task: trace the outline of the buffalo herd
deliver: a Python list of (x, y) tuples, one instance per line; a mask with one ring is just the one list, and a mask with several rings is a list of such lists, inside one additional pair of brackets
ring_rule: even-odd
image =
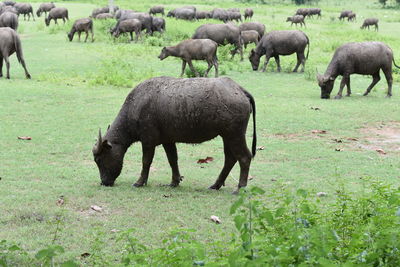
[[(186, 6), (166, 11), (163, 6), (157, 5), (144, 12), (121, 9), (117, 6), (110, 6), (94, 9), (89, 17), (76, 20), (67, 36), (70, 42), (76, 33), (80, 42), (81, 32), (86, 34), (85, 43), (90, 35), (94, 42), (93, 26), (94, 20), (107, 19), (117, 19), (116, 23), (108, 32), (117, 39), (122, 34), (129, 34), (132, 42), (134, 32), (137, 42), (144, 30), (149, 36), (158, 31), (161, 35), (167, 30), (165, 17), (192, 21), (206, 19), (219, 20), (223, 23), (209, 23), (199, 26), (194, 32), (190, 39), (184, 40), (173, 46), (167, 46), (162, 48), (158, 57), (161, 61), (170, 56), (180, 58), (182, 62), (181, 77), (185, 74), (186, 63), (197, 78), (182, 78), (160, 77), (150, 79), (140, 84), (129, 93), (117, 117), (104, 135), (99, 132), (99, 138), (93, 149), (94, 158), (99, 170), (102, 185), (112, 186), (121, 172), (124, 156), (130, 145), (135, 142), (142, 142), (142, 169), (139, 180), (133, 185), (139, 187), (147, 184), (150, 166), (152, 162), (156, 145), (163, 145), (172, 171), (171, 187), (178, 186), (183, 177), (179, 171), (176, 143), (188, 143), (197, 144), (221, 136), (223, 140), (225, 159), (224, 165), (216, 181), (210, 188), (217, 189), (224, 185), (226, 179), (234, 165), (239, 161), (240, 171), (238, 189), (246, 186), (251, 161), (256, 152), (256, 107), (254, 99), (249, 92), (229, 78), (217, 76), (219, 64), (217, 54), (218, 47), (229, 44), (234, 48), (231, 52), (232, 58), (238, 53), (243, 61), (243, 50), (252, 42), (256, 47), (250, 51), (249, 60), (253, 70), (258, 71), (261, 57), (265, 56), (265, 62), (260, 70), (264, 73), (270, 59), (274, 57), (277, 67), (277, 72), (281, 71), (280, 56), (296, 54), (298, 62), (292, 72), (297, 72), (300, 66), (303, 73), (310, 49), (310, 38), (301, 30), (278, 30), (266, 32), (265, 24), (252, 21), (254, 10), (246, 7), (242, 14), (239, 8), (215, 8), (211, 11), (199, 10), (193, 6)], [(321, 90), (321, 99), (330, 98), (335, 79), (339, 76), (343, 76), (336, 99), (341, 99), (344, 86), (348, 87), (346, 96), (351, 96), (350, 81), (350, 74), (372, 75), (373, 80), (363, 95), (368, 95), (380, 78), (380, 70), (382, 70), (388, 83), (387, 97), (392, 96), (392, 64), (397, 67), (390, 47), (383, 42), (349, 42), (337, 48), (324, 74), (317, 74), (317, 80)], [(35, 20), (32, 6), (27, 3), (16, 3), (12, 1), (2, 1), (0, 5), (0, 77), (2, 77), (3, 59), (7, 70), (6, 78), (10, 79), (10, 69), (9, 56), (15, 52), (20, 63), (25, 71), (26, 78), (31, 78), (24, 61), (20, 39), (17, 33), (19, 16), (23, 15), (25, 20)], [(49, 26), (53, 19), (55, 24), (61, 19), (65, 23), (69, 18), (68, 9), (51, 3), (42, 3), (36, 11), (37, 18), (44, 14), (45, 25)], [(299, 8), (293, 16), (287, 17), (287, 22), (306, 27), (305, 19), (314, 17), (321, 18), (322, 12), (320, 8)], [(247, 148), (245, 134), (251, 114), (253, 118), (253, 139), (251, 151)], [(203, 79), (193, 65), (192, 60), (205, 60), (208, 66)], [(340, 13), (339, 20), (356, 21), (356, 14), (350, 10), (345, 10)], [(366, 18), (360, 29), (366, 29), (373, 25), (378, 32), (378, 18)], [(206, 78), (213, 66), (215, 70), (215, 78)]]

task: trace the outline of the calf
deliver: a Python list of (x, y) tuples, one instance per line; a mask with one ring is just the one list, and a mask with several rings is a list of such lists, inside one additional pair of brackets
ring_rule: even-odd
[(380, 70), (382, 70), (386, 78), (388, 85), (387, 97), (392, 96), (392, 85), (393, 81), (392, 74), (392, 62), (398, 69), (400, 67), (396, 65), (391, 48), (382, 42), (355, 42), (344, 44), (336, 50), (326, 71), (323, 75), (317, 74), (318, 83), (321, 89), (321, 98), (326, 99), (330, 98), (330, 95), (334, 86), (334, 82), (338, 75), (342, 75), (342, 78), (339, 91), (335, 98), (338, 99), (342, 98), (342, 92), (345, 85), (347, 86), (347, 96), (351, 96), (350, 81), (350, 75), (353, 74), (372, 75), (373, 79), (372, 83), (370, 84), (364, 94), (364, 96), (368, 95), (372, 89), (380, 79)]
[(75, 21), (70, 32), (68, 34), (69, 41), (72, 41), (75, 33), (77, 32), (79, 41), (80, 41), (81, 33), (84, 32), (86, 33), (85, 43), (87, 40), (89, 35), (89, 31), (91, 34), (92, 42), (94, 41), (93, 32), (93, 21), (89, 18), (83, 18)]
[(368, 28), (369, 31), (369, 28), (369, 27), (373, 25), (375, 26), (375, 30), (378, 31), (378, 24), (379, 20), (376, 18), (369, 18), (365, 19), (361, 27), (361, 29), (363, 29)]
[(55, 4), (52, 2), (48, 3), (44, 3), (40, 4), (40, 5), (37, 11), (36, 12), (37, 16), (40, 17), (42, 13), (45, 13), (45, 17), (47, 17), (47, 11), (48, 13), (51, 9), (55, 8)]
[(130, 40), (133, 41), (133, 32), (135, 32), (136, 36), (136, 41), (137, 41), (142, 29), (142, 23), (137, 19), (129, 19), (121, 21), (120, 21), (112, 32), (113, 36), (117, 38), (118, 38), (120, 34), (125, 33), (129, 33), (130, 35)]
[(165, 18), (153, 17), (152, 24), (152, 32), (158, 32), (162, 33), (165, 32), (166, 23), (164, 19)]
[(294, 15), (296, 16), (288, 17), (286, 21), (286, 22), (290, 21), (292, 27), (293, 23), (297, 26), (297, 23), (298, 25), (300, 22), (300, 26), (302, 26), (306, 27), (306, 25), (304, 21), (304, 16), (302, 15)]
[(3, 58), (6, 64), (7, 72), (6, 78), (10, 80), (9, 68), (10, 70), (9, 56), (16, 52), (18, 60), (23, 67), (25, 71), (26, 78), (29, 79), (31, 78), (31, 75), (28, 73), (23, 56), (21, 44), (20, 39), (17, 33), (12, 29), (8, 27), (2, 27), (0, 30), (0, 77), (4, 76), (2, 71), (3, 63)]
[(356, 14), (352, 12), (349, 14), (348, 13), (348, 18), (347, 16), (348, 21), (355, 21), (356, 19)]
[(250, 30), (246, 31), (241, 31), (241, 36), (245, 50), (247, 48), (247, 44), (253, 43), (256, 45), (257, 45), (261, 38), (258, 32), (254, 30)]
[(57, 19), (62, 19), (65, 25), (65, 21), (68, 20), (69, 20), (68, 15), (68, 10), (65, 8), (61, 7), (57, 8), (58, 7), (51, 9), (47, 18), (45, 18), (45, 22), (46, 26), (49, 26), (52, 19), (53, 20), (55, 21), (55, 24), (59, 24), (57, 22)]
[(149, 13), (150, 15), (161, 14), (162, 14), (163, 17), (165, 15), (164, 11), (164, 7), (162, 6), (154, 6), (150, 8)]
[(246, 8), (244, 12), (244, 16), (245, 20), (247, 19), (251, 19), (254, 13), (252, 9), (250, 8)]
[(245, 31), (254, 30), (258, 32), (261, 38), (264, 35), (265, 31), (265, 25), (261, 23), (255, 22), (246, 22), (241, 24), (240, 23), (239, 30), (241, 31)]
[(339, 18), (339, 20), (344, 20), (342, 19), (348, 18), (349, 14), (354, 13), (350, 10), (345, 10), (341, 12)]
[(175, 46), (165, 47), (162, 50), (159, 59), (162, 60), (169, 56), (180, 57), (182, 60), (182, 71), (180, 76), (182, 77), (184, 73), (186, 66), (187, 62), (192, 72), (195, 73), (196, 77), (200, 76), (193, 66), (192, 60), (206, 60), (208, 64), (208, 68), (205, 73), (206, 78), (209, 72), (213, 65), (215, 69), (215, 77), (218, 77), (218, 69), (217, 48), (218, 44), (210, 39), (188, 39), (190, 40), (185, 40)]

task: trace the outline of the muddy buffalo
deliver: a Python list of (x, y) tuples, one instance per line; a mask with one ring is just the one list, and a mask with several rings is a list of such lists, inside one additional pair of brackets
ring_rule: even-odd
[[(120, 23), (125, 20), (130, 19), (136, 19), (140, 21), (141, 23), (141, 30), (146, 30), (147, 35), (148, 34), (152, 34), (152, 25), (153, 17), (147, 13), (139, 12), (134, 12), (126, 11), (122, 13), (117, 23), (116, 27), (118, 27), (119, 23)], [(114, 31), (114, 30), (115, 29), (111, 30)]]
[(196, 29), (195, 33), (192, 37), (192, 39), (210, 39), (214, 41), (219, 45), (233, 44), (235, 47), (232, 52), (232, 59), (238, 50), (243, 61), (243, 56), (242, 41), (240, 35), (240, 30), (238, 26), (227, 24), (204, 24)]
[(153, 16), (152, 25), (152, 32), (158, 32), (162, 33), (165, 32), (166, 28), (166, 23), (164, 18), (154, 17)]
[[(197, 78), (183, 79), (167, 77), (155, 77), (140, 84), (129, 93), (118, 115), (103, 137), (99, 131), (99, 138), (92, 151), (100, 173), (101, 184), (105, 186), (112, 186), (122, 170), (124, 156), (128, 148), (135, 142), (141, 142), (142, 148), (142, 171), (134, 186), (139, 187), (146, 185), (148, 181), (149, 171), (157, 145), (162, 145), (165, 151), (172, 170), (172, 180), (169, 186), (174, 187), (179, 185), (183, 178), (179, 170), (176, 143), (183, 143), (198, 144), (213, 139), (219, 135), (223, 139), (225, 159), (224, 165), (217, 180), (210, 188), (218, 190), (223, 186), (228, 175), (237, 161), (240, 165), (240, 175), (238, 189), (246, 186), (249, 173), (250, 163), (256, 152), (255, 103), (253, 98), (246, 90), (229, 78)], [(246, 144), (246, 129), (252, 111), (253, 115), (253, 133), (252, 152), (250, 152)]]
[(65, 25), (65, 21), (68, 20), (69, 20), (68, 15), (68, 10), (65, 8), (61, 7), (57, 7), (52, 9), (51, 9), (47, 18), (45, 18), (45, 22), (46, 26), (49, 26), (52, 19), (53, 21), (54, 19), (55, 24), (59, 24), (57, 22), (57, 19), (62, 19)]
[(192, 60), (205, 60), (208, 64), (208, 68), (204, 75), (206, 78), (209, 72), (213, 65), (215, 69), (215, 77), (218, 77), (218, 69), (217, 48), (218, 44), (210, 39), (188, 39), (190, 40), (185, 40), (175, 46), (164, 47), (159, 55), (159, 59), (162, 60), (169, 56), (178, 57), (182, 59), (182, 71), (180, 76), (182, 77), (184, 73), (186, 66), (187, 62), (192, 72), (198, 77), (200, 76), (192, 64)]
[(392, 96), (392, 85), (393, 81), (392, 74), (392, 62), (398, 69), (400, 67), (396, 65), (391, 48), (382, 42), (352, 42), (343, 45), (336, 50), (330, 63), (326, 71), (323, 75), (319, 74), (317, 76), (318, 83), (321, 88), (321, 98), (326, 99), (330, 98), (330, 95), (334, 86), (334, 82), (338, 75), (342, 75), (342, 78), (339, 91), (335, 98), (338, 99), (342, 98), (342, 92), (345, 85), (347, 86), (347, 96), (351, 96), (350, 81), (350, 75), (353, 74), (372, 75), (373, 79), (372, 83), (370, 84), (364, 94), (364, 96), (368, 95), (372, 89), (380, 79), (380, 70), (382, 70), (386, 78), (388, 85), (387, 97)]
[(240, 24), (239, 28), (241, 32), (244, 31), (254, 30), (258, 32), (261, 38), (264, 35), (265, 31), (265, 25), (261, 23), (255, 22), (246, 22), (241, 24)]
[[(309, 50), (309, 39), (306, 34), (300, 31), (296, 30), (287, 30), (285, 31), (272, 31), (265, 35), (258, 44), (256, 48), (251, 51), (249, 59), (251, 63), (252, 67), (254, 71), (258, 70), (259, 65), (261, 56), (265, 55), (265, 62), (262, 71), (265, 71), (269, 61), (271, 57), (274, 57), (277, 65), (278, 73), (281, 69), (279, 55), (290, 55), (296, 52), (297, 56), (297, 63), (293, 71), (293, 72), (297, 72), (299, 66), (302, 65), (302, 73), (304, 70), (305, 62), (308, 58)], [(307, 45), (308, 47), (307, 55), (305, 57), (304, 52)]]
[(15, 30), (19, 29), (18, 28), (19, 23), (18, 22), (18, 16), (15, 14), (11, 12), (5, 12), (0, 15), (0, 27), (9, 27)]
[(140, 20), (136, 19), (125, 19), (127, 20), (120, 21), (115, 27), (111, 33), (112, 33), (114, 37), (119, 38), (120, 34), (129, 33), (130, 35), (130, 40), (133, 41), (133, 32), (135, 32), (136, 37), (136, 41), (137, 41), (141, 33), (142, 28), (142, 24)]
[(33, 9), (31, 5), (32, 4), (26, 3), (16, 3), (14, 6), (14, 7), (18, 12), (19, 15), (24, 15), (24, 20), (26, 20), (26, 15), (28, 15), (28, 20), (29, 22), (31, 15), (34, 21), (35, 20), (34, 17)]
[(349, 17), (349, 14), (354, 13), (350, 10), (345, 10), (341, 12), (339, 18), (339, 20), (344, 20), (344, 19)]
[(7, 72), (6, 78), (10, 80), (10, 75), (9, 71), (10, 67), (9, 56), (16, 52), (17, 58), (20, 63), (23, 67), (25, 71), (26, 78), (30, 80), (31, 76), (26, 67), (23, 55), (20, 39), (17, 33), (12, 29), (8, 27), (1, 27), (0, 30), (0, 77), (4, 76), (2, 71), (3, 63), (3, 59), (6, 64)]
[(72, 27), (70, 32), (68, 34), (69, 41), (72, 41), (75, 33), (78, 33), (78, 39), (80, 42), (81, 33), (84, 32), (86, 33), (85, 43), (87, 40), (90, 32), (91, 34), (92, 43), (94, 41), (93, 32), (93, 21), (89, 18), (83, 18), (75, 21)]

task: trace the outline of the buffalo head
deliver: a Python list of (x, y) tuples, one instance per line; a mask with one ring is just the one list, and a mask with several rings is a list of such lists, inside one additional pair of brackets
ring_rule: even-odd
[(101, 131), (99, 129), (99, 137), (97, 142), (93, 148), (92, 153), (93, 151), (94, 160), (98, 167), (100, 174), (101, 181), (101, 185), (108, 186), (113, 186), (116, 179), (120, 174), (122, 169), (123, 164), (123, 160), (125, 152), (118, 144), (111, 144), (107, 139), (103, 139), (101, 135)]
[(259, 56), (253, 48), (250, 53), (249, 59), (251, 64), (254, 71), (257, 71), (259, 66), (260, 60), (260, 54)]
[(159, 56), (157, 57), (161, 60), (162, 60), (169, 56), (168, 49), (165, 47), (164, 46)]
[(330, 95), (333, 89), (335, 78), (333, 77), (317, 74), (317, 80), (319, 85), (321, 89), (321, 98), (324, 99), (329, 99), (330, 97)]

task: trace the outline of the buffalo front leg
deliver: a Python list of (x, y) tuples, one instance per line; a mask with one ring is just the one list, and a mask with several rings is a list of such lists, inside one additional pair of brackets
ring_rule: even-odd
[(183, 77), (184, 72), (186, 67), (186, 61), (184, 60), (182, 60), (182, 70), (180, 76), (181, 77)]
[(218, 190), (223, 186), (225, 185), (225, 181), (232, 168), (233, 168), (237, 161), (232, 152), (231, 148), (230, 148), (227, 140), (223, 138), (224, 148), (225, 160), (223, 168), (219, 176), (214, 184), (209, 187), (209, 189), (213, 189)]
[(346, 80), (347, 93), (346, 96), (349, 97), (351, 96), (351, 92), (350, 81), (350, 74)]
[(170, 186), (173, 187), (177, 187), (184, 177), (180, 175), (178, 164), (178, 158), (176, 144), (174, 143), (170, 143), (172, 144), (163, 144), (164, 149), (166, 153), (170, 166), (172, 170), (172, 180)]
[(375, 85), (379, 82), (380, 78), (379, 70), (377, 73), (373, 74), (373, 80), (372, 82), (366, 90), (364, 94), (363, 95), (363, 96), (367, 96)]
[(130, 41), (133, 42), (133, 32), (129, 32), (130, 36)]
[(78, 32), (78, 39), (80, 43), (81, 40), (81, 32)]
[(146, 145), (142, 143), (142, 168), (141, 175), (137, 182), (133, 184), (133, 186), (138, 187), (140, 187), (147, 184), (148, 177), (150, 168), (154, 155), (155, 150), (155, 146), (153, 145)]
[(89, 36), (89, 33), (87, 29), (85, 32), (86, 34), (85, 41), (86, 43)]
[(3, 63), (3, 58), (4, 57), (0, 56), (0, 78), (3, 77), (3, 71), (2, 73)]
[(342, 94), (345, 84), (346, 86), (347, 80), (349, 77), (349, 75), (345, 74), (347, 75), (343, 75), (340, 85), (340, 87), (338, 93), (335, 97), (335, 99), (340, 99), (342, 98)]
[(277, 71), (280, 72), (281, 70), (280, 60), (279, 55), (275, 56), (274, 56), (277, 66)]
[(10, 79), (10, 72), (9, 74), (10, 65), (8, 56), (4, 55), (3, 55), (5, 63), (6, 63), (6, 72), (7, 70), (6, 78), (9, 79)]
[(215, 70), (215, 77), (218, 77), (218, 61), (216, 57), (213, 59), (213, 63)]
[(264, 72), (266, 71), (266, 68), (268, 64), (270, 57), (270, 55), (266, 55), (264, 65), (261, 71)]

